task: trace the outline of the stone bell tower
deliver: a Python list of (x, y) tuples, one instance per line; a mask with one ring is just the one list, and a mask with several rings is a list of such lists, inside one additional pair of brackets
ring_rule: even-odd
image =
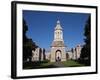
[(51, 54), (50, 58), (51, 56), (50, 60), (51, 62), (62, 61), (66, 61), (66, 54), (64, 42), (63, 37), (63, 30), (60, 24), (60, 23), (59, 19), (56, 24), (56, 26), (54, 30), (54, 39), (51, 46)]

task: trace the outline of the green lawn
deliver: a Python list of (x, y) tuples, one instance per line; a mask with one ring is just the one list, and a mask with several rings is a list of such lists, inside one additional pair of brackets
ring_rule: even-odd
[[(45, 68), (56, 68), (59, 67), (55, 64), (58, 62), (54, 62), (45, 61), (47, 62), (43, 61), (45, 62), (29, 62), (31, 63), (27, 62), (29, 63), (24, 63), (24, 67), (22, 68), (27, 69), (32, 69)], [(81, 64), (76, 61), (72, 60), (68, 60), (63, 62), (59, 62), (58, 61), (59, 66), (61, 63), (62, 66), (60, 67), (75, 67), (86, 66), (83, 64)]]
[(57, 66), (52, 65), (55, 63), (53, 62), (45, 61), (47, 62), (42, 61), (40, 62), (29, 62), (23, 63), (23, 69), (32, 69), (45, 68), (53, 68)]
[(62, 62), (65, 67), (75, 67), (82, 66), (86, 66), (83, 64), (81, 64), (76, 61), (72, 60), (69, 60)]

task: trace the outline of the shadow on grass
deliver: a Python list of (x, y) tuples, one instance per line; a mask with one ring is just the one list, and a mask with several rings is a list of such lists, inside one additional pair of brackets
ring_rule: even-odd
[(29, 62), (24, 62), (23, 65), (23, 69), (38, 69), (42, 68), (40, 69), (47, 68), (55, 68), (68, 67), (79, 67), (86, 66), (84, 64), (80, 64), (79, 62), (72, 60), (67, 60), (69, 61), (59, 62), (59, 65), (57, 65), (57, 62), (55, 62), (43, 61)]
[(23, 69), (33, 69), (46, 68), (52, 68), (57, 67), (47, 61), (37, 61), (35, 62), (24, 62), (23, 65)]

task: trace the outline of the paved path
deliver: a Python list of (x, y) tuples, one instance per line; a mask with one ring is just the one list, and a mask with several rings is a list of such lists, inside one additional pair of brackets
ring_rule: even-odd
[(55, 62), (53, 65), (57, 67), (64, 67), (63, 63), (59, 62)]

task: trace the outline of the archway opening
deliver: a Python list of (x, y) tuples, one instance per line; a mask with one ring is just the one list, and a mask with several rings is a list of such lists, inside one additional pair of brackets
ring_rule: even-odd
[(56, 62), (60, 62), (61, 60), (62, 54), (61, 56), (61, 51), (59, 50), (57, 50), (55, 54), (55, 58)]

